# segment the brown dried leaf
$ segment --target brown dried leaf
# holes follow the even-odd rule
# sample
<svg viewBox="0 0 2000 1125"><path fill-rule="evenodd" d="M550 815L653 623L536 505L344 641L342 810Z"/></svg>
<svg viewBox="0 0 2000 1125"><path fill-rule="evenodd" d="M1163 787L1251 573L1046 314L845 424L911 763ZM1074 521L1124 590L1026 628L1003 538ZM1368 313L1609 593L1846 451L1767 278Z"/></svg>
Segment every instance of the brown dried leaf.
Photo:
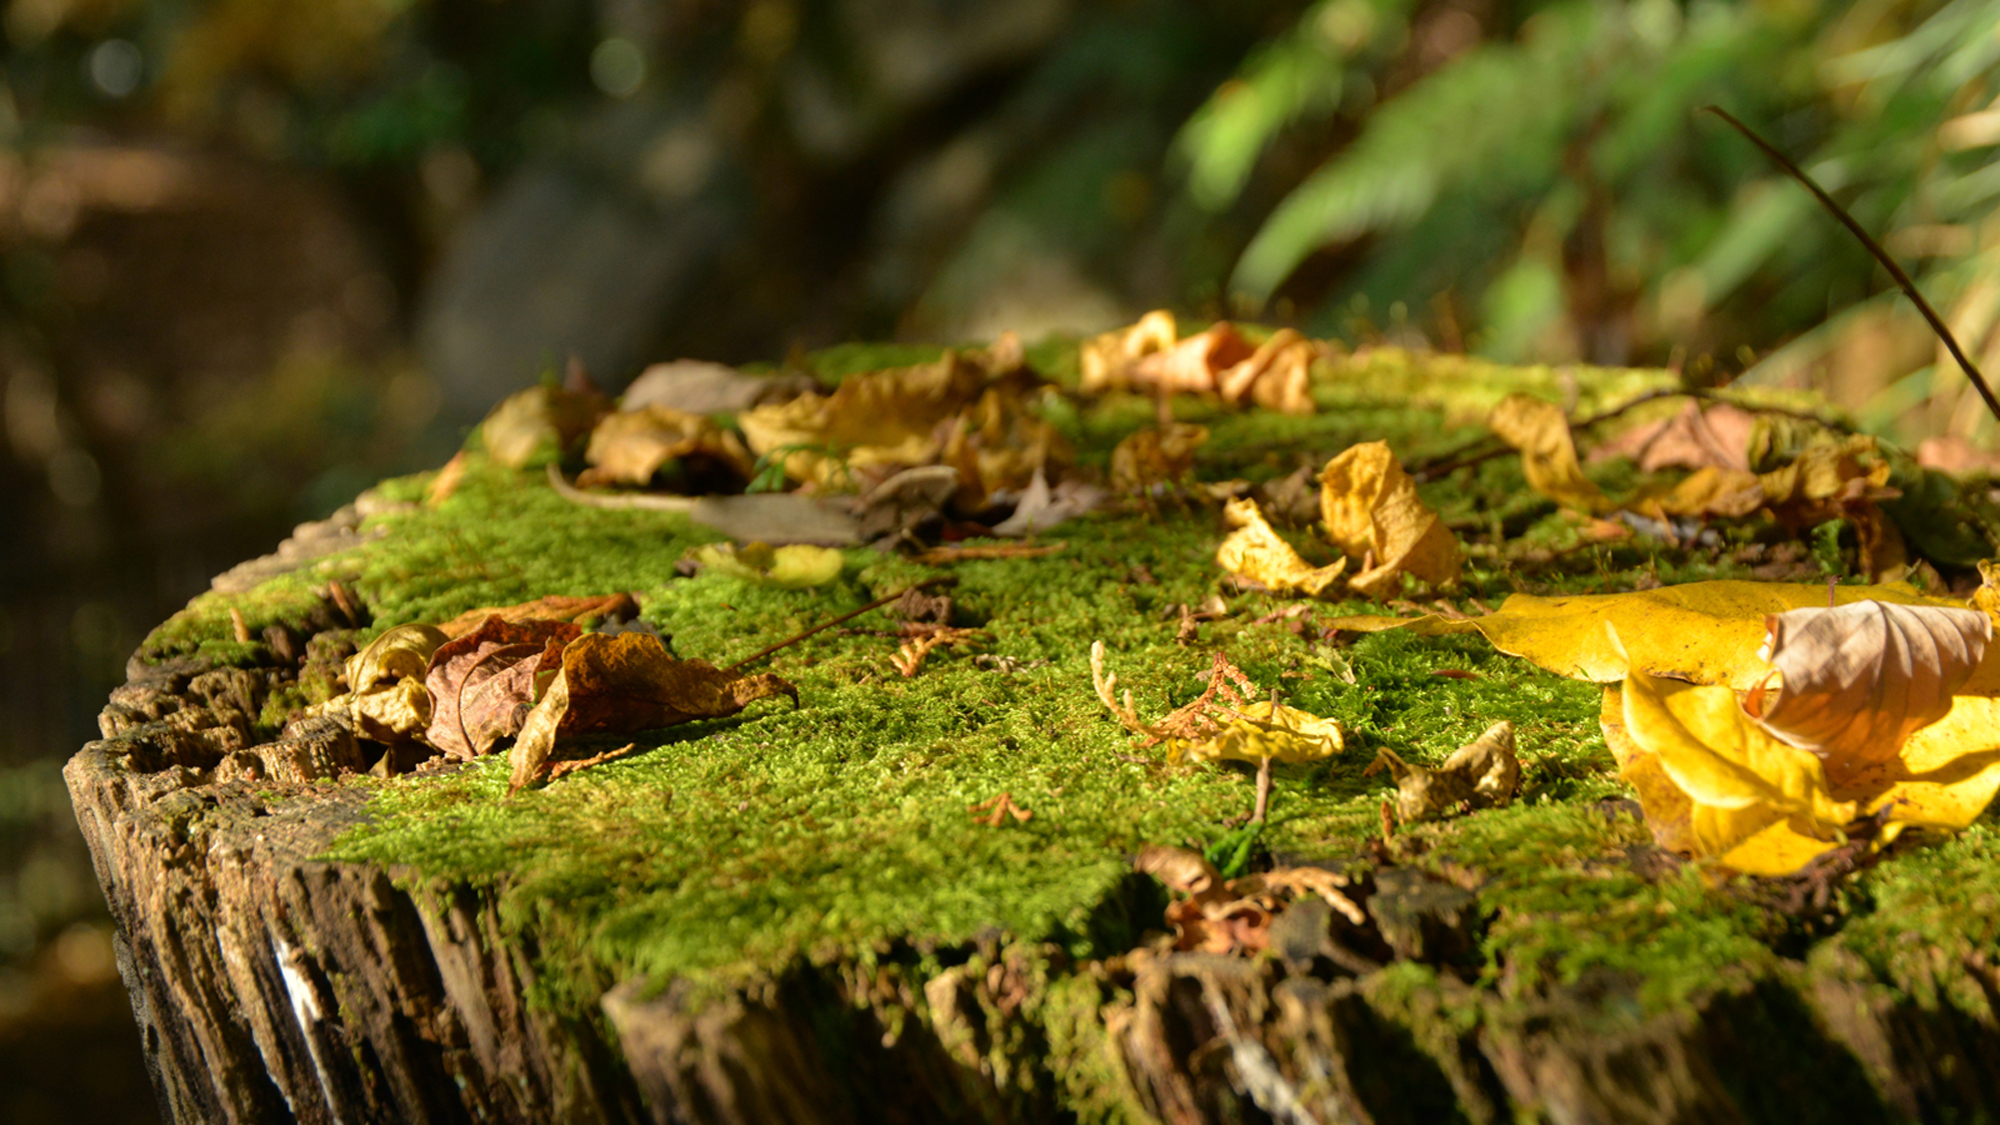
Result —
<svg viewBox="0 0 2000 1125"><path fill-rule="evenodd" d="M480 432L485 450L496 461L511 468L521 468L541 449L562 452L591 430L598 418L610 409L609 399L593 390L577 391L540 384L505 398L482 422Z"/></svg>
<svg viewBox="0 0 2000 1125"><path fill-rule="evenodd" d="M461 614L438 627L447 638L459 638L479 628L491 617L496 616L509 623L536 621L575 622L597 618L624 620L638 616L639 605L630 593L581 596L550 595L532 601L499 607L484 607Z"/></svg>
<svg viewBox="0 0 2000 1125"><path fill-rule="evenodd" d="M1740 472L1749 472L1748 442L1756 420L1752 413L1723 402L1705 407L1690 400L1673 418L1636 425L1593 449L1586 460L1593 464L1619 456L1632 457L1645 472L1674 467L1694 469L1712 468Z"/></svg>
<svg viewBox="0 0 2000 1125"><path fill-rule="evenodd" d="M774 675L739 676L699 660L680 661L668 654L657 637L630 631L613 636L586 634L571 642L562 652L562 667L525 722L512 751L510 793L545 779L563 741L574 736L601 733L628 733L662 728L697 719L733 716L753 701L782 694L798 702L797 688Z"/></svg>
<svg viewBox="0 0 2000 1125"><path fill-rule="evenodd" d="M1140 390L1163 394L1186 393L1216 394L1231 404L1255 403L1268 409L1297 414L1313 413L1315 407L1308 392L1310 366L1321 350L1293 329L1280 329L1260 344L1251 343L1234 324L1224 321L1184 339L1178 338L1174 318L1166 311L1153 311L1129 328L1117 330L1085 342L1081 351L1082 378L1080 387L1086 394L1110 390Z"/></svg>
<svg viewBox="0 0 2000 1125"><path fill-rule="evenodd" d="M500 739L516 735L537 697L543 676L552 676L560 664L562 647L582 634L577 625L547 620L515 623L493 614L476 630L446 642L433 653L424 681L433 701L426 739L450 758L468 759L488 753Z"/></svg>
<svg viewBox="0 0 2000 1125"><path fill-rule="evenodd" d="M1752 690L1748 710L1770 734L1787 744L1814 753L1825 762L1830 783L1839 790L1850 773L1862 767L1896 758L1910 734L1944 717L1953 707L1953 696L1973 674L1992 635L1992 620L1980 610L1863 601L1836 608L1796 609L1767 618L1769 661L1782 679L1774 702L1766 691Z"/></svg>
<svg viewBox="0 0 2000 1125"><path fill-rule="evenodd" d="M1126 437L1114 449L1111 460L1111 473L1114 487L1123 492L1147 492L1155 485L1177 483L1191 473L1196 452L1209 438L1209 429L1204 426L1182 423L1170 423L1162 427L1141 429Z"/></svg>
<svg viewBox="0 0 2000 1125"><path fill-rule="evenodd" d="M1457 750L1435 769L1404 761L1390 749L1382 748L1367 772L1386 767L1397 784L1397 815L1403 823L1439 818L1463 806L1472 809L1504 806L1511 801L1519 785L1520 772L1512 721L1503 720L1490 726L1479 738Z"/></svg>
<svg viewBox="0 0 2000 1125"><path fill-rule="evenodd" d="M667 461L680 460L689 466L692 478L715 477L746 481L752 476L754 460L734 433L723 429L705 416L656 405L604 415L592 431L585 457L593 467L577 478L579 488L613 484L646 485Z"/></svg>

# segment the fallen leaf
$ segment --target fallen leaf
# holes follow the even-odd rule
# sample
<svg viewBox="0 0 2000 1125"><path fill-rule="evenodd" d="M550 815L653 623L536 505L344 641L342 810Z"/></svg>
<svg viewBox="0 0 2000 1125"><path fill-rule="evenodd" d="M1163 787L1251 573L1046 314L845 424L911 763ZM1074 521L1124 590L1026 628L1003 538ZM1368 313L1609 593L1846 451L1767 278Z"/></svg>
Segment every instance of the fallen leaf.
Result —
<svg viewBox="0 0 2000 1125"><path fill-rule="evenodd" d="M950 420L938 460L959 470L960 486L953 503L957 511L969 515L985 510L995 493L1020 491L1074 458L1068 442L1031 407L1025 385L1015 379L986 389L975 404Z"/></svg>
<svg viewBox="0 0 2000 1125"><path fill-rule="evenodd" d="M511 622L496 614L488 616L478 628L441 644L433 653L423 680L433 702L425 740L451 758L465 760L489 753L500 739L516 735L546 682L560 665L561 649L583 632L575 624L551 620Z"/></svg>
<svg viewBox="0 0 2000 1125"><path fill-rule="evenodd" d="M1100 700L1128 730L1145 737L1142 746L1165 744L1170 762L1232 759L1260 765L1265 759L1300 764L1330 757L1343 749L1343 734L1337 722L1281 704L1274 710L1270 699L1249 701L1235 689L1257 690L1246 675L1218 651L1202 695L1151 724L1141 720L1134 710L1129 690L1119 699L1116 677L1104 669L1105 648L1098 640L1089 651L1093 686Z"/></svg>
<svg viewBox="0 0 2000 1125"><path fill-rule="evenodd" d="M679 491L698 492L721 492L738 490L752 475L753 458L734 433L723 429L706 417L656 404L604 415L592 430L585 458L594 467L577 478L578 487L596 487L610 484L647 485L667 462L679 462L692 486Z"/></svg>
<svg viewBox="0 0 2000 1125"><path fill-rule="evenodd" d="M503 400L479 426L484 449L494 460L513 469L525 466L540 450L561 453L590 431L599 417L609 410L609 399L593 391L574 391L544 384L516 393Z"/></svg>
<svg viewBox="0 0 2000 1125"><path fill-rule="evenodd" d="M1236 326L1225 320L1187 338L1177 338L1177 326L1170 312L1152 311L1134 325L1086 341L1081 350L1081 391L1092 394L1110 390L1141 390L1160 394L1191 393L1215 394L1233 405L1255 403L1268 409L1297 414L1311 414L1315 408L1308 392L1311 363L1321 354L1318 346L1291 329L1279 329L1261 344L1252 343Z"/></svg>
<svg viewBox="0 0 2000 1125"><path fill-rule="evenodd" d="M2000 453L1978 447L1958 434L1924 438L1918 445L1916 455L1918 463L1924 468L1960 476L1984 475L1989 477L2000 476Z"/></svg>
<svg viewBox="0 0 2000 1125"><path fill-rule="evenodd" d="M1128 435L1114 448L1110 463L1113 486L1121 492L1150 494L1156 487L1180 482L1191 474L1196 451L1209 439L1209 430L1205 426L1183 423L1170 423L1164 426L1145 428Z"/></svg>
<svg viewBox="0 0 2000 1125"><path fill-rule="evenodd" d="M1301 592L1310 597L1318 597L1344 573L1347 560L1343 558L1328 566L1316 568L1310 566L1295 549L1270 527L1253 499L1230 500L1224 507L1224 521L1235 530L1218 547L1215 560L1228 573L1253 580L1278 593Z"/></svg>
<svg viewBox="0 0 2000 1125"><path fill-rule="evenodd" d="M627 387L619 402L622 411L638 411L655 405L695 415L742 412L765 402L783 401L818 388L810 377L803 375L748 375L724 364L687 359L650 365Z"/></svg>
<svg viewBox="0 0 2000 1125"><path fill-rule="evenodd" d="M927 465L905 469L890 476L857 498L853 508L861 538L872 543L887 537L893 540L910 535L926 523L939 519L959 489L961 472L951 465Z"/></svg>
<svg viewBox="0 0 2000 1125"><path fill-rule="evenodd" d="M1012 514L993 526L993 534L1003 537L1020 537L1049 529L1094 510L1103 502L1105 495L1102 489L1078 480L1065 480L1053 488L1049 486L1042 470L1038 468Z"/></svg>
<svg viewBox="0 0 2000 1125"><path fill-rule="evenodd" d="M345 662L344 673L350 691L306 710L309 715L340 718L357 735L377 742L395 743L423 736L430 723L431 700L423 679L433 651L447 640L443 633L430 625L406 624L389 629Z"/></svg>
<svg viewBox="0 0 2000 1125"><path fill-rule="evenodd" d="M797 688L774 675L739 676L699 660L677 660L666 652L659 639L640 632L608 637L589 633L569 643L562 653L561 668L524 723L511 754L510 793L546 778L564 741L575 736L600 733L630 733L667 727L697 719L725 717L741 712L750 702L782 694L798 702Z"/></svg>
<svg viewBox="0 0 2000 1125"><path fill-rule="evenodd" d="M985 350L948 352L932 363L847 377L831 394L806 393L786 403L759 405L736 418L752 451L760 457L781 457L785 473L793 479L828 486L844 484L852 472L929 464L937 460L942 450L939 427L977 402L995 380L1019 373L1027 379L1020 343L1010 332Z"/></svg>
<svg viewBox="0 0 2000 1125"><path fill-rule="evenodd" d="M1855 820L1856 804L1835 800L1818 757L1780 742L1743 713L1735 692L1725 687L1692 685L1632 672L1620 688L1621 724L1606 727L1606 738L1628 779L1633 782L1660 846L1718 860L1726 867L1752 874L1787 874L1839 842L1839 828Z"/></svg>
<svg viewBox="0 0 2000 1125"><path fill-rule="evenodd" d="M1853 770L1896 758L1909 735L1947 715L1955 697L1982 659L1992 634L1992 620L1980 610L1927 605L1917 606L1867 600L1836 608L1804 608L1770 616L1768 658L1781 680L1776 690L1753 689L1749 709L1763 728L1781 741L1819 756L1837 785Z"/></svg>
<svg viewBox="0 0 2000 1125"><path fill-rule="evenodd" d="M1326 619L1322 626L1363 633L1401 627L1421 635L1480 632L1502 652L1525 658L1557 674L1602 683L1617 683L1634 667L1651 674L1747 691L1766 675L1770 667L1758 654L1766 639L1765 616L1828 603L1827 586L1726 580L1675 585L1628 593L1545 598L1522 594L1511 595L1494 614L1454 622L1437 615L1409 618L1362 616ZM1834 590L1834 602L1845 605L1868 599L1912 605L1963 605L1957 602L1925 597L1906 585L1843 585ZM1607 621L1616 627L1622 646L1613 645L1602 628Z"/></svg>
<svg viewBox="0 0 2000 1125"><path fill-rule="evenodd" d="M837 549L801 544L776 547L754 542L739 548L732 544L709 544L695 548L690 555L703 566L725 575L754 583L795 589L822 585L837 578L845 564L845 555Z"/></svg>
<svg viewBox="0 0 2000 1125"><path fill-rule="evenodd" d="M1651 472L1674 467L1749 472L1748 442L1757 418L1749 412L1724 402L1705 406L1690 400L1671 418L1634 426L1592 449L1586 460L1593 464L1618 457L1630 457L1642 471Z"/></svg>
<svg viewBox="0 0 2000 1125"><path fill-rule="evenodd" d="M1407 762L1385 746L1365 773L1386 767L1398 787L1397 814L1403 824L1439 818L1463 806L1470 809L1502 807L1511 801L1519 784L1520 770L1512 721L1502 720L1489 727L1477 739L1453 752L1441 766L1433 768Z"/></svg>
<svg viewBox="0 0 2000 1125"><path fill-rule="evenodd" d="M510 606L484 607L462 613L438 627L447 639L459 638L480 628L492 617L498 617L504 622L518 624L532 621L585 622L594 619L626 620L638 616L641 609L631 593L617 593L608 595L578 596L551 595Z"/></svg>
<svg viewBox="0 0 2000 1125"><path fill-rule="evenodd" d="M1166 910L1166 921L1175 928L1176 949L1211 953L1253 955L1268 947L1270 923L1291 904L1308 896L1323 898L1353 926L1367 925L1367 915L1346 892L1350 881L1339 873L1314 867L1283 867L1225 882L1204 856L1190 849L1148 845L1135 857L1134 869L1159 879L1175 897Z"/></svg>
<svg viewBox="0 0 2000 1125"><path fill-rule="evenodd" d="M1350 578L1349 586L1366 596L1379 597L1393 588L1400 575L1406 572L1434 586L1453 583L1459 575L1460 551L1455 537L1418 495L1414 480L1404 471L1385 442L1358 444L1330 460L1320 473L1321 516L1326 537L1349 559L1368 567Z"/></svg>
<svg viewBox="0 0 2000 1125"><path fill-rule="evenodd" d="M1583 476L1565 413L1559 406L1517 392L1502 400L1488 418L1489 429L1499 438L1520 452L1523 472L1531 488L1558 503L1589 514L1604 514L1616 506L1590 481Z"/></svg>

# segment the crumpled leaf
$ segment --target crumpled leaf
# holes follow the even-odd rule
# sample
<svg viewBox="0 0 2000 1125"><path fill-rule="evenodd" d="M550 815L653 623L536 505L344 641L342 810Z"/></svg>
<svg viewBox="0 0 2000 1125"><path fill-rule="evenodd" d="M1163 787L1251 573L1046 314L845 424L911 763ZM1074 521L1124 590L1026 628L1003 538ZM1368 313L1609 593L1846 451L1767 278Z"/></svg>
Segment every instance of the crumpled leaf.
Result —
<svg viewBox="0 0 2000 1125"><path fill-rule="evenodd" d="M546 682L560 665L562 648L583 633L576 625L562 621L534 620L516 623L492 614L477 629L441 644L433 653L423 681L433 701L425 740L452 758L466 760L489 753L500 739L516 735Z"/></svg>
<svg viewBox="0 0 2000 1125"><path fill-rule="evenodd" d="M344 674L350 690L308 710L308 714L341 718L357 735L377 742L394 743L422 736L430 723L431 699L423 681L432 653L447 639L440 630L425 624L405 624L389 629L345 662Z"/></svg>
<svg viewBox="0 0 2000 1125"><path fill-rule="evenodd" d="M483 626L488 618L496 616L509 623L536 621L585 622L594 619L626 620L638 616L641 608L630 592L605 595L581 596L552 595L509 606L478 608L459 615L438 627L446 638L458 638Z"/></svg>
<svg viewBox="0 0 2000 1125"><path fill-rule="evenodd" d="M1290 904L1310 895L1323 898L1353 926L1367 925L1367 913L1345 892L1350 882L1340 873L1313 867L1283 867L1225 882L1203 855L1189 849L1148 844L1135 858L1134 869L1159 879L1176 897L1166 910L1166 921L1175 929L1177 950L1251 955L1268 948L1270 922Z"/></svg>
<svg viewBox="0 0 2000 1125"><path fill-rule="evenodd" d="M1356 445L1330 460L1320 474L1320 507L1326 538L1362 568L1348 581L1352 589L1374 598L1392 590L1402 572L1434 585L1445 585L1458 579L1461 553L1456 538L1417 493L1414 480L1404 471L1385 441Z"/></svg>
<svg viewBox="0 0 2000 1125"><path fill-rule="evenodd" d="M542 449L560 453L590 431L598 419L611 408L608 398L592 389L574 390L542 384L506 397L481 423L480 432L484 449L496 461L511 468L522 468Z"/></svg>
<svg viewBox="0 0 2000 1125"><path fill-rule="evenodd" d="M1057 430L1030 410L1023 386L1012 382L988 387L973 406L950 420L938 461L959 470L960 485L954 503L958 511L971 515L985 509L995 492L1017 492L1030 486L1033 479L1073 460L1073 452Z"/></svg>
<svg viewBox="0 0 2000 1125"><path fill-rule="evenodd" d="M755 542L739 547L724 543L703 545L690 553L697 562L722 574L759 584L791 588L805 588L824 584L838 577L845 563L845 555L837 549L801 544L774 547Z"/></svg>
<svg viewBox="0 0 2000 1125"><path fill-rule="evenodd" d="M1378 751L1377 759L1364 773L1387 768L1398 787L1397 814L1403 824L1442 817L1463 805L1473 810L1509 804L1519 786L1520 770L1512 721L1502 720L1492 725L1476 739L1455 751L1437 768L1409 763L1386 747Z"/></svg>
<svg viewBox="0 0 2000 1125"><path fill-rule="evenodd" d="M1017 504L1015 511L991 528L995 536L1018 537L1049 529L1094 510L1104 501L1105 494L1102 489L1079 480L1065 480L1051 489L1042 471L1038 469Z"/></svg>
<svg viewBox="0 0 2000 1125"><path fill-rule="evenodd" d="M1171 484L1181 480L1191 473L1196 452L1209 439L1208 427L1185 423L1169 423L1163 426L1141 429L1127 436L1114 448L1110 463L1113 486L1121 492L1134 493L1150 492L1155 486Z"/></svg>
<svg viewBox="0 0 2000 1125"><path fill-rule="evenodd" d="M1616 457L1631 457L1642 471L1651 472L1674 467L1748 472L1750 468L1748 442L1757 417L1749 412L1724 402L1705 406L1690 400L1673 417L1634 426L1592 449L1586 460L1593 464Z"/></svg>
<svg viewBox="0 0 2000 1125"><path fill-rule="evenodd" d="M723 429L707 417L657 404L604 415L592 430L585 458L594 467L578 477L578 487L624 484L645 486L662 466L677 459L685 464L692 480L721 476L740 484L751 479L754 460L734 433Z"/></svg>
<svg viewBox="0 0 2000 1125"><path fill-rule="evenodd" d="M1776 691L1752 690L1750 712L1765 730L1783 742L1819 756L1838 785L1849 771L1895 758L1910 735L1950 713L1954 696L1978 666L1993 632L1990 617L1976 609L1906 605L1870 600L1835 608L1805 608L1769 617L1769 661L1782 680Z"/></svg>
<svg viewBox="0 0 2000 1125"><path fill-rule="evenodd" d="M1231 574L1256 581L1276 593L1302 592L1310 597L1318 597L1344 573L1347 560L1343 558L1328 566L1316 568L1310 566L1295 549L1272 529L1254 500L1243 498L1229 501L1224 508L1224 521L1235 530L1217 547L1216 562Z"/></svg>
<svg viewBox="0 0 2000 1125"><path fill-rule="evenodd" d="M1877 502L1899 496L1901 492L1887 486L1892 466L1879 456L1875 439L1868 434L1812 441L1792 462L1758 476L1766 507L1781 525L1795 531L1843 517L1856 527L1862 569L1873 579L1899 572L1907 558L1901 535Z"/></svg>
<svg viewBox="0 0 2000 1125"><path fill-rule="evenodd" d="M1668 488L1642 491L1626 503L1627 510L1664 522L1670 517L1708 517L1739 518L1753 514L1765 505L1765 496L1760 478L1750 472L1709 466L1702 468Z"/></svg>
<svg viewBox="0 0 2000 1125"><path fill-rule="evenodd" d="M761 403L786 400L816 388L811 378L803 375L749 375L721 363L684 359L648 366L625 390L619 402L622 411L632 412L656 405L695 415L741 412Z"/></svg>
<svg viewBox="0 0 2000 1125"><path fill-rule="evenodd" d="M667 653L658 638L632 631L614 636L587 634L569 643L562 653L561 669L524 723L511 754L510 793L546 778L565 741L581 734L629 733L662 728L698 719L724 717L740 713L750 702L782 694L798 702L797 688L772 674L741 676L699 660L678 660Z"/></svg>
<svg viewBox="0 0 2000 1125"><path fill-rule="evenodd" d="M1307 415L1315 410L1309 391L1310 366L1320 353L1319 346L1291 329L1279 329L1261 344L1253 344L1236 326L1225 320L1189 337L1179 338L1172 314L1162 310L1151 312L1134 325L1086 341L1081 350L1081 390L1088 394L1112 390L1215 394L1235 406L1253 402L1270 410Z"/></svg>
<svg viewBox="0 0 2000 1125"><path fill-rule="evenodd" d="M1565 506L1596 516L1610 511L1616 506L1582 473L1565 413L1559 406L1517 392L1502 400L1489 417L1488 426L1496 436L1520 452L1524 474L1531 488Z"/></svg>
<svg viewBox="0 0 2000 1125"><path fill-rule="evenodd" d="M1170 762L1232 759L1260 765L1265 759L1292 764L1324 759L1340 752L1345 744L1338 722L1281 704L1274 710L1270 699L1247 701L1237 687L1255 692L1255 684L1221 652L1215 654L1206 689L1196 699L1150 724L1137 717L1129 690L1119 699L1116 676L1105 672L1103 642L1094 641L1089 656L1094 690L1107 708L1129 731L1145 736L1140 746L1166 745Z"/></svg>
<svg viewBox="0 0 2000 1125"><path fill-rule="evenodd" d="M782 455L785 474L793 479L827 486L843 484L848 473L927 464L937 460L942 449L939 426L976 403L995 380L1024 371L1025 357L1018 339L1008 332L986 349L964 352L948 351L935 362L847 377L831 394L806 393L788 402L758 406L739 415L737 421L752 451L760 457Z"/></svg>

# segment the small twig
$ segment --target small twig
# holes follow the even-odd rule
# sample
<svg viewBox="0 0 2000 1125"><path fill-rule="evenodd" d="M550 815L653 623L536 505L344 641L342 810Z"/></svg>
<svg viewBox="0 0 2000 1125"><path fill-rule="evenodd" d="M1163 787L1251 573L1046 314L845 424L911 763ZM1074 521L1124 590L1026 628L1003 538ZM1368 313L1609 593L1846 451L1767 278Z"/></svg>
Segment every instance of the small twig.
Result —
<svg viewBox="0 0 2000 1125"><path fill-rule="evenodd" d="M910 591L941 585L956 584L956 578L949 576L939 576L922 581L870 602L866 605L817 625L791 637L772 644L728 666L724 671L733 673L778 651L801 642L822 631L850 620L862 614L895 601Z"/></svg>
<svg viewBox="0 0 2000 1125"><path fill-rule="evenodd" d="M989 816L974 816L974 822L991 827L999 827L1006 816L1011 816L1018 822L1024 823L1033 817L1033 812L1020 806L1013 801L1010 792L1004 791L989 800L968 805L968 813L975 813L990 810Z"/></svg>
<svg viewBox="0 0 2000 1125"><path fill-rule="evenodd" d="M1963 351L1953 335L1907 274L1879 244L1824 190L1790 159L1726 110L1709 104L1702 111L1716 115L1743 135L1783 170L1809 190L1820 203L1853 234L1886 269L1939 337L1996 418L2000 418L2000 402L1977 367Z"/></svg>
<svg viewBox="0 0 2000 1125"><path fill-rule="evenodd" d="M1273 783L1272 772L1272 758L1264 755L1260 762L1257 777L1256 797L1251 823L1265 823ZM1288 727L1281 710L1279 688L1275 683L1270 692L1270 717L1272 722L1282 727Z"/></svg>
<svg viewBox="0 0 2000 1125"><path fill-rule="evenodd" d="M250 643L253 638L245 618L240 608L232 605L229 609L229 615L231 620L234 638L238 643Z"/></svg>

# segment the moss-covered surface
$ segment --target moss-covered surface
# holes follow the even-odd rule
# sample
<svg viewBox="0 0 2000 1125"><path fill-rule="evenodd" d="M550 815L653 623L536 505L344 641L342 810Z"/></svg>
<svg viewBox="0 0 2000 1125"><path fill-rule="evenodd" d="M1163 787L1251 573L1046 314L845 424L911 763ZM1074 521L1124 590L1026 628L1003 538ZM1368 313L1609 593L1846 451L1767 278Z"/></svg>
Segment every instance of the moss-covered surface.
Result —
<svg viewBox="0 0 2000 1125"><path fill-rule="evenodd" d="M367 599L377 628L546 595L633 591L678 653L724 663L916 580L951 573L959 620L992 634L987 663L960 648L935 654L912 679L889 667L896 642L867 617L777 654L767 667L799 685L802 704L761 702L739 717L642 735L644 752L509 798L503 757L440 776L348 781L372 790L371 822L340 839L328 858L393 865L408 880L444 879L492 888L505 926L534 931L540 1003L582 1014L610 983L641 974L729 979L796 960L969 948L982 933L1062 946L1072 961L1129 950L1160 905L1128 872L1143 844L1211 842L1248 813L1253 793L1247 770L1159 764L1106 714L1092 692L1086 654L1095 639L1145 715L1189 701L1218 649L1295 706L1341 720L1347 751L1323 765L1279 768L1269 849L1366 865L1387 782L1361 774L1379 746L1433 764L1500 718L1515 722L1526 771L1518 803L1401 833L1407 860L1475 885L1489 924L1463 975L1474 989L1524 995L1607 971L1630 977L1646 1010L1670 1008L1725 976L1812 955L1825 932L1919 998L1954 966L2000 939L2000 838L1986 822L1936 847L1909 846L1841 889L1811 932L1743 885L1691 866L1657 872L1629 860L1651 842L1645 827L1609 800L1625 796L1597 725L1599 691L1499 654L1477 636L1425 638L1389 633L1336 643L1274 615L1292 602L1224 589L1211 556L1222 533L1214 510L1193 505L1095 515L1060 527L1054 556L928 566L868 549L852 550L837 582L808 591L761 587L712 573L680 578L674 566L691 546L717 537L675 515L590 510L564 502L534 473L512 473L477 458L449 500L385 513L386 537L240 596L205 595L153 634L144 652L239 658L228 612L235 605L253 628L306 614L316 585L339 576ZM1323 460L1353 442L1386 438L1407 460L1438 455L1480 435L1466 420L1505 390L1526 388L1603 403L1670 382L1665 373L1497 369L1384 354L1319 390L1323 412L1307 418L1224 412L1189 399L1178 410L1213 427L1197 476L1265 480ZM1468 610L1518 591L1600 591L1750 574L1775 530L1734 529L1721 546L1687 549L1637 537L1604 546L1526 488L1514 458L1497 458L1424 487L1471 553L1465 581L1445 599ZM1099 983L1078 976L1047 983L1033 1001L1050 1058L1071 1057L1069 1105L1092 1099ZM1088 464L1153 415L1150 401L1049 404ZM1438 997L1433 968L1402 964L1369 984L1378 1008L1426 1013L1419 1028L1473 1018ZM1222 593L1230 612L1178 644L1179 607ZM967 809L1004 791L1034 817L988 828ZM420 501L427 476L382 485L390 500ZM847 350L836 366L853 372L885 358ZM1627 488L1630 471L1612 468L1604 483ZM1318 612L1380 612L1353 602Z"/></svg>

